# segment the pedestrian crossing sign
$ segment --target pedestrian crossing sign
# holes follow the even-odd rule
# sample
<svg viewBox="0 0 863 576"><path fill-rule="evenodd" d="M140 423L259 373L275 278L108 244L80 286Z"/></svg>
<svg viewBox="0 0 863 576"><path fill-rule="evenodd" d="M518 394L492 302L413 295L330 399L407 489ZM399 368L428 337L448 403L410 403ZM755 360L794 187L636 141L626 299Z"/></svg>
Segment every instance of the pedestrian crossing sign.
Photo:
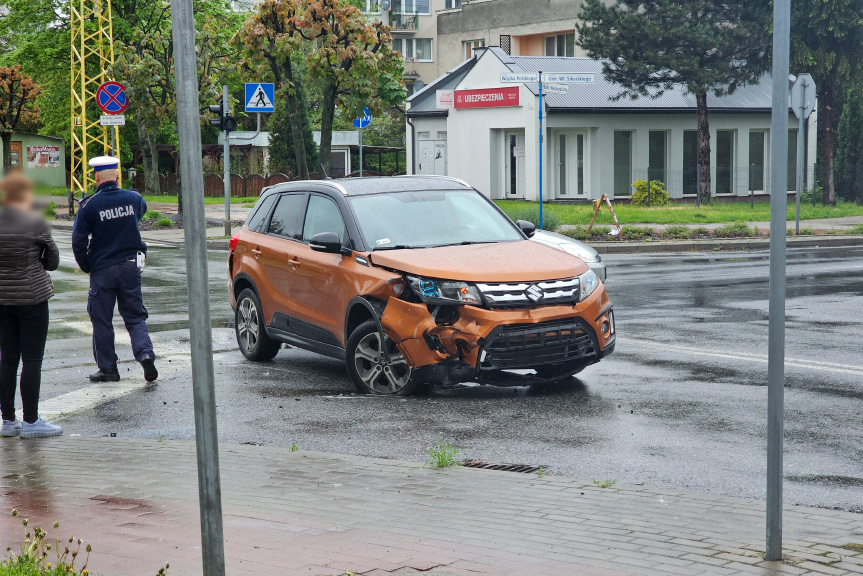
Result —
<svg viewBox="0 0 863 576"><path fill-rule="evenodd" d="M270 83L245 83L245 112L271 113L274 112L274 84Z"/></svg>

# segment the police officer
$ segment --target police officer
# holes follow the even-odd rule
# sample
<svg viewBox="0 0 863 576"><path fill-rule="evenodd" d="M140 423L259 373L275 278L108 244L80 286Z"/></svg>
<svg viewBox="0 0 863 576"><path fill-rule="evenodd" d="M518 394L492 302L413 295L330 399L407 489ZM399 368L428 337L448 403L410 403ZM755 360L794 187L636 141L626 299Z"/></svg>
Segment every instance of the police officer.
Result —
<svg viewBox="0 0 863 576"><path fill-rule="evenodd" d="M93 327L93 343L94 355L99 371L89 377L94 382L118 381L120 377L117 365L113 324L114 307L116 303L130 335L135 358L143 367L146 381L151 382L158 378L153 348L146 322L148 314L143 304L141 284L141 271L147 248L141 238L138 224L147 210L146 202L138 193L118 188L119 159L112 157L104 156L91 159L89 163L95 174L96 192L82 201L75 222L72 241L74 256L81 270L90 275L88 310Z"/></svg>

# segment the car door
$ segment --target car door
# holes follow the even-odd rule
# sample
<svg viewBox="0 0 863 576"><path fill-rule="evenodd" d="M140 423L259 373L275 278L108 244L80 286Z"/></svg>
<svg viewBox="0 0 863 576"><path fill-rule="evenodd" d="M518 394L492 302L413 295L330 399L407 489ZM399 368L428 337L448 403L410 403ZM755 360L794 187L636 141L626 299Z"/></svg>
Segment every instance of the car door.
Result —
<svg viewBox="0 0 863 576"><path fill-rule="evenodd" d="M303 228L302 243L296 247L296 266L292 269L291 295L290 299L292 331L299 335L328 345L344 347L343 336L345 312L349 301L355 295L351 280L354 261L341 255L312 251L308 242L314 235L324 232L333 232L338 234L344 245L347 233L342 213L335 201L325 195L313 193L309 196Z"/></svg>
<svg viewBox="0 0 863 576"><path fill-rule="evenodd" d="M291 283L298 250L301 246L302 230L302 223L308 197L306 192L281 193L264 234L255 234L256 244L251 248L252 255L257 259L261 272L260 276L256 280L266 323L270 327L288 331L289 327Z"/></svg>

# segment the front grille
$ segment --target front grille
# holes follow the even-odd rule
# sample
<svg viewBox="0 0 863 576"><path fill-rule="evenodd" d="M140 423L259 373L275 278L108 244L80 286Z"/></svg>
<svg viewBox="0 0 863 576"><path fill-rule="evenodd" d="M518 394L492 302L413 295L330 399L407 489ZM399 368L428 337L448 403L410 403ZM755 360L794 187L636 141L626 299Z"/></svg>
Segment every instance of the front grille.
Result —
<svg viewBox="0 0 863 576"><path fill-rule="evenodd" d="M489 307L514 307L574 303L578 301L579 287L579 279L575 277L567 279L536 282L510 283L481 283L477 286Z"/></svg>
<svg viewBox="0 0 863 576"><path fill-rule="evenodd" d="M566 362L574 360L593 358L596 353L593 339L587 326L579 319L575 318L536 324L525 324L509 325L497 328L488 337L480 357L480 370L529 368Z"/></svg>

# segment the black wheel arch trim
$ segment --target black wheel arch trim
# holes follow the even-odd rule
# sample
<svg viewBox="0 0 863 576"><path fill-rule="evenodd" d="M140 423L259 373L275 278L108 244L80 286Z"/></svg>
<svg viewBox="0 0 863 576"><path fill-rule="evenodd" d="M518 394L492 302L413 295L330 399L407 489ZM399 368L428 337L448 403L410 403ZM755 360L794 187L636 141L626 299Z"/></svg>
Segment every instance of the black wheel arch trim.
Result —
<svg viewBox="0 0 863 576"><path fill-rule="evenodd" d="M234 293L235 299L239 298L239 294L236 289L236 286L239 281L246 281L250 283L255 294L260 298L260 293L254 280L246 273L238 273L232 280L231 289Z"/></svg>
<svg viewBox="0 0 863 576"><path fill-rule="evenodd" d="M356 306L360 306L369 311L373 319L377 325L378 330L382 343L385 342L386 337L380 320L386 307L386 304L376 299L372 299L364 296L355 296L349 303L345 316L345 342L351 337L348 331L348 322L351 316L351 312ZM384 351L387 357L386 360L390 360L389 352L385 346Z"/></svg>

